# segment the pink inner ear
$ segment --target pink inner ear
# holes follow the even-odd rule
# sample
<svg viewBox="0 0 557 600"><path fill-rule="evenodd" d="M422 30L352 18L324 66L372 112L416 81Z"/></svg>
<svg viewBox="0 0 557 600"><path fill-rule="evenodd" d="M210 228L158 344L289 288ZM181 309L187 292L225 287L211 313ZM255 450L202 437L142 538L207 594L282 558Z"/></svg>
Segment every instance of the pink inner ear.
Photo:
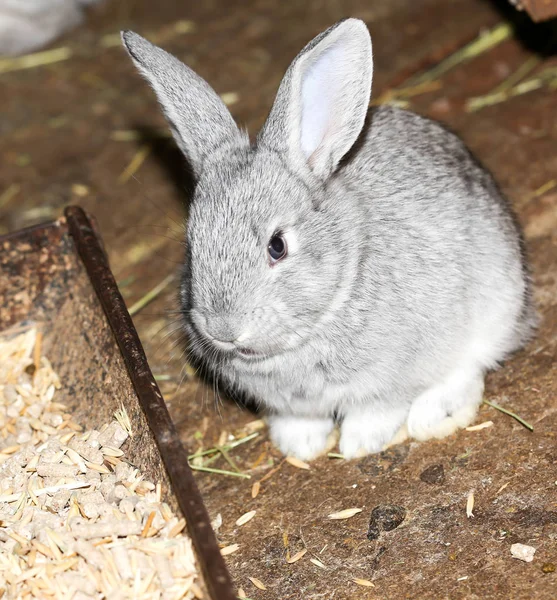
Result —
<svg viewBox="0 0 557 600"><path fill-rule="evenodd" d="M332 133L331 122L334 118L333 111L336 98L344 81L342 69L344 50L341 45L337 43L323 51L318 58L307 66L302 76L301 89L301 105L300 142L302 151L311 167L315 162L315 153L321 148L328 135Z"/></svg>
<svg viewBox="0 0 557 600"><path fill-rule="evenodd" d="M330 136L329 130L331 129L328 123L327 127L324 132L323 137L320 142L315 149L311 154L308 159L308 164L311 169L314 170L318 162L321 162L320 159L325 149L322 143L324 138L325 139Z"/></svg>
<svg viewBox="0 0 557 600"><path fill-rule="evenodd" d="M328 177L357 139L363 127L368 108L371 88L372 68L371 43L365 25L350 23L340 26L313 48L300 63L295 77L299 78L299 130L294 133L299 136L299 149L309 168L319 177Z"/></svg>

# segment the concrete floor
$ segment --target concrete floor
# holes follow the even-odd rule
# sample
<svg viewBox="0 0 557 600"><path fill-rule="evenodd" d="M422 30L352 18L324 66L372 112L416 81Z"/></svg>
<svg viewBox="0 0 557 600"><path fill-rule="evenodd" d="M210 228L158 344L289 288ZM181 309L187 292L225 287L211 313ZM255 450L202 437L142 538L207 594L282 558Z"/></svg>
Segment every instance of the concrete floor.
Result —
<svg viewBox="0 0 557 600"><path fill-rule="evenodd" d="M467 101L489 93L535 56L540 59L526 80L557 64L548 42L555 34L554 23L535 27L501 3L484 0L312 0L307 2L258 0L213 0L193 6L171 0L119 0L98 8L85 25L52 45L71 49L72 56L63 62L0 74L0 233L57 217L67 203L79 203L97 217L115 274L130 305L179 268L186 182L182 162L173 144L158 132L165 126L152 95L110 33L129 27L158 41L206 77L219 93L232 94L232 114L253 132L262 124L288 62L311 37L345 15L365 18L373 35L375 59L374 97L418 73L422 73L490 27L517 17L515 33L492 49L447 71L424 93L409 98L410 108L443 121L460 133L509 195L525 230L542 321L538 335L527 349L489 377L486 397L509 408L534 425L534 433L486 405L482 408L477 422L493 420L493 427L473 432L460 432L441 442L406 443L381 454L352 462L322 458L307 471L286 464L269 444L265 431L231 455L252 480L200 473L198 481L212 515L223 515L218 539L225 545L239 543L239 550L227 558L233 578L250 598L310 599L495 598L555 599L557 590L557 486L557 369L557 146L556 91L548 85L530 84L529 91L471 113ZM257 417L228 402L216 407L211 391L183 369L182 350L172 334L176 287L173 281L159 298L137 314L135 321L154 369L188 448L213 447L223 432L238 433ZM406 510L401 526L370 541L367 535L372 508L392 504ZM510 546L517 541L537 548L533 563L512 559ZM353 506L364 510L345 521L330 521L326 515ZM258 510L255 519L237 528L235 519L250 510ZM126 167L138 156L145 158L132 177L126 178ZM466 501L471 490L475 497L474 517L466 518ZM251 499L252 484L267 475L258 497ZM292 565L285 558L305 548L309 552ZM257 577L268 589L258 590L247 577ZM375 587L357 586L355 578L370 580ZM211 466L226 469L228 464L221 458Z"/></svg>

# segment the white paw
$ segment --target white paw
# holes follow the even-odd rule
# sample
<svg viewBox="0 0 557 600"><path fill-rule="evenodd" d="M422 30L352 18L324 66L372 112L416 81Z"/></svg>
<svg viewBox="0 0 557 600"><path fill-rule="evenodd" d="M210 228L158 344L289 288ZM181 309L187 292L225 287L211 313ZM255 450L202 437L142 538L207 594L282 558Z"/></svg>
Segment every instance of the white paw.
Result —
<svg viewBox="0 0 557 600"><path fill-rule="evenodd" d="M405 411L399 411L380 412L368 409L352 410L347 413L341 425L340 452L347 459L355 458L382 451L387 444L391 442L399 430L406 415Z"/></svg>
<svg viewBox="0 0 557 600"><path fill-rule="evenodd" d="M429 439L441 439L449 436L459 429L459 426L452 417L446 415L445 417L436 422L428 423L415 423L409 424L409 430L411 437L418 441L425 441Z"/></svg>
<svg viewBox="0 0 557 600"><path fill-rule="evenodd" d="M296 457L303 460L310 460L325 452L328 446L328 439L334 428L333 418L311 418L292 416L273 415L268 418L271 439L284 455Z"/></svg>
<svg viewBox="0 0 557 600"><path fill-rule="evenodd" d="M422 422L417 424L409 425L409 430L412 429L411 437L419 441L423 441L434 438L441 439L449 436L459 429L467 427L475 420L478 410L478 405L467 405L463 407L450 416L447 416L436 422L432 422L426 423Z"/></svg>
<svg viewBox="0 0 557 600"><path fill-rule="evenodd" d="M412 404L408 418L408 431L410 436L419 441L423 441L434 438L440 439L449 436L457 430L471 424L475 418L483 396L483 378L479 377L472 378L467 380L460 376L455 376L440 384L429 389L416 399Z"/></svg>
<svg viewBox="0 0 557 600"><path fill-rule="evenodd" d="M416 440L423 441L434 438L442 438L452 434L458 427L452 417L448 416L442 406L432 405L426 408L413 406L410 412L407 425L409 435Z"/></svg>

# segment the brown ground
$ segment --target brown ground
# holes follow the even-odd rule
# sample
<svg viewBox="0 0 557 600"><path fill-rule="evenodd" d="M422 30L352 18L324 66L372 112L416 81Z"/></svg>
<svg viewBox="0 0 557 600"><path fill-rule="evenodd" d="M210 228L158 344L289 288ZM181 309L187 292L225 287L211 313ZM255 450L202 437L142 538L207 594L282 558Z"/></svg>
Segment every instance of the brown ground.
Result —
<svg viewBox="0 0 557 600"><path fill-rule="evenodd" d="M487 598L557 598L557 573L548 572L557 561L557 373L554 365L557 342L557 187L550 185L557 172L556 93L548 85L475 112L466 111L466 99L489 93L544 46L555 27L548 25L533 30L526 20L515 36L473 60L456 65L440 79L440 88L411 98L411 108L444 121L458 131L493 172L510 197L525 227L542 321L539 335L526 350L489 378L486 397L507 406L534 425L534 433L486 405L477 421L493 420L494 426L477 432L461 432L442 442L406 443L380 455L352 462L322 458L307 471L284 464L262 484L258 498L251 499L251 485L280 463L281 456L270 447L265 433L231 453L241 468L253 475L251 480L201 473L197 479L212 515L222 514L221 543L241 545L227 560L234 579L250 598L310 599ZM115 274L130 305L179 267L184 179L180 159L173 145L155 134L164 124L152 96L119 47L103 48L100 39L124 27L161 35L165 46L203 74L220 93L236 92L238 99L231 112L253 132L262 123L281 77L290 60L313 35L345 15L364 17L374 35L375 95L434 64L476 36L478 32L515 15L506 6L484 0L313 0L309 1L221 0L193 4L164 0L114 0L94 14L88 24L53 45L71 47L74 56L62 63L1 74L0 117L0 233L58 216L66 203L80 203L98 218ZM211 393L192 377L178 387L182 371L181 351L168 336L176 284L135 317L154 372L167 377L161 384L186 444L195 449L194 433L203 433L202 447L213 447L223 430L235 433L256 417L227 402L216 412ZM399 527L368 541L367 534L372 508L388 504L405 508L406 517ZM527 564L511 558L510 545L516 541L536 547L534 562ZM133 178L123 182L118 178L143 146L150 151ZM350 507L364 509L346 521L328 521L327 514ZM138 129L141 139L115 141L114 131ZM234 524L240 514L257 508L257 517L239 529ZM194 31L177 35L172 24L179 20L193 21ZM291 555L306 547L308 553L295 564L286 563L286 540ZM466 498L473 489L475 496L474 518L466 518ZM534 73L557 65L548 51ZM357 587L352 578L370 579L376 587ZM263 580L268 590L258 591L247 577ZM230 468L221 457L212 467ZM320 559L326 569L311 564L311 557Z"/></svg>

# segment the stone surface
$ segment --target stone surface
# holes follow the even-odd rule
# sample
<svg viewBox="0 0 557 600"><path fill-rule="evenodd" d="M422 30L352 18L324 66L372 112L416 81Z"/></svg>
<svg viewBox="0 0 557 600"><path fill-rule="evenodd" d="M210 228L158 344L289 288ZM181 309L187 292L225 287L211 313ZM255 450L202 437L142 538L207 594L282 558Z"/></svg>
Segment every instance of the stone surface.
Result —
<svg viewBox="0 0 557 600"><path fill-rule="evenodd" d="M406 508L394 505L379 505L372 510L368 529L367 538L371 541L379 538L381 532L388 532L400 526L406 517Z"/></svg>

